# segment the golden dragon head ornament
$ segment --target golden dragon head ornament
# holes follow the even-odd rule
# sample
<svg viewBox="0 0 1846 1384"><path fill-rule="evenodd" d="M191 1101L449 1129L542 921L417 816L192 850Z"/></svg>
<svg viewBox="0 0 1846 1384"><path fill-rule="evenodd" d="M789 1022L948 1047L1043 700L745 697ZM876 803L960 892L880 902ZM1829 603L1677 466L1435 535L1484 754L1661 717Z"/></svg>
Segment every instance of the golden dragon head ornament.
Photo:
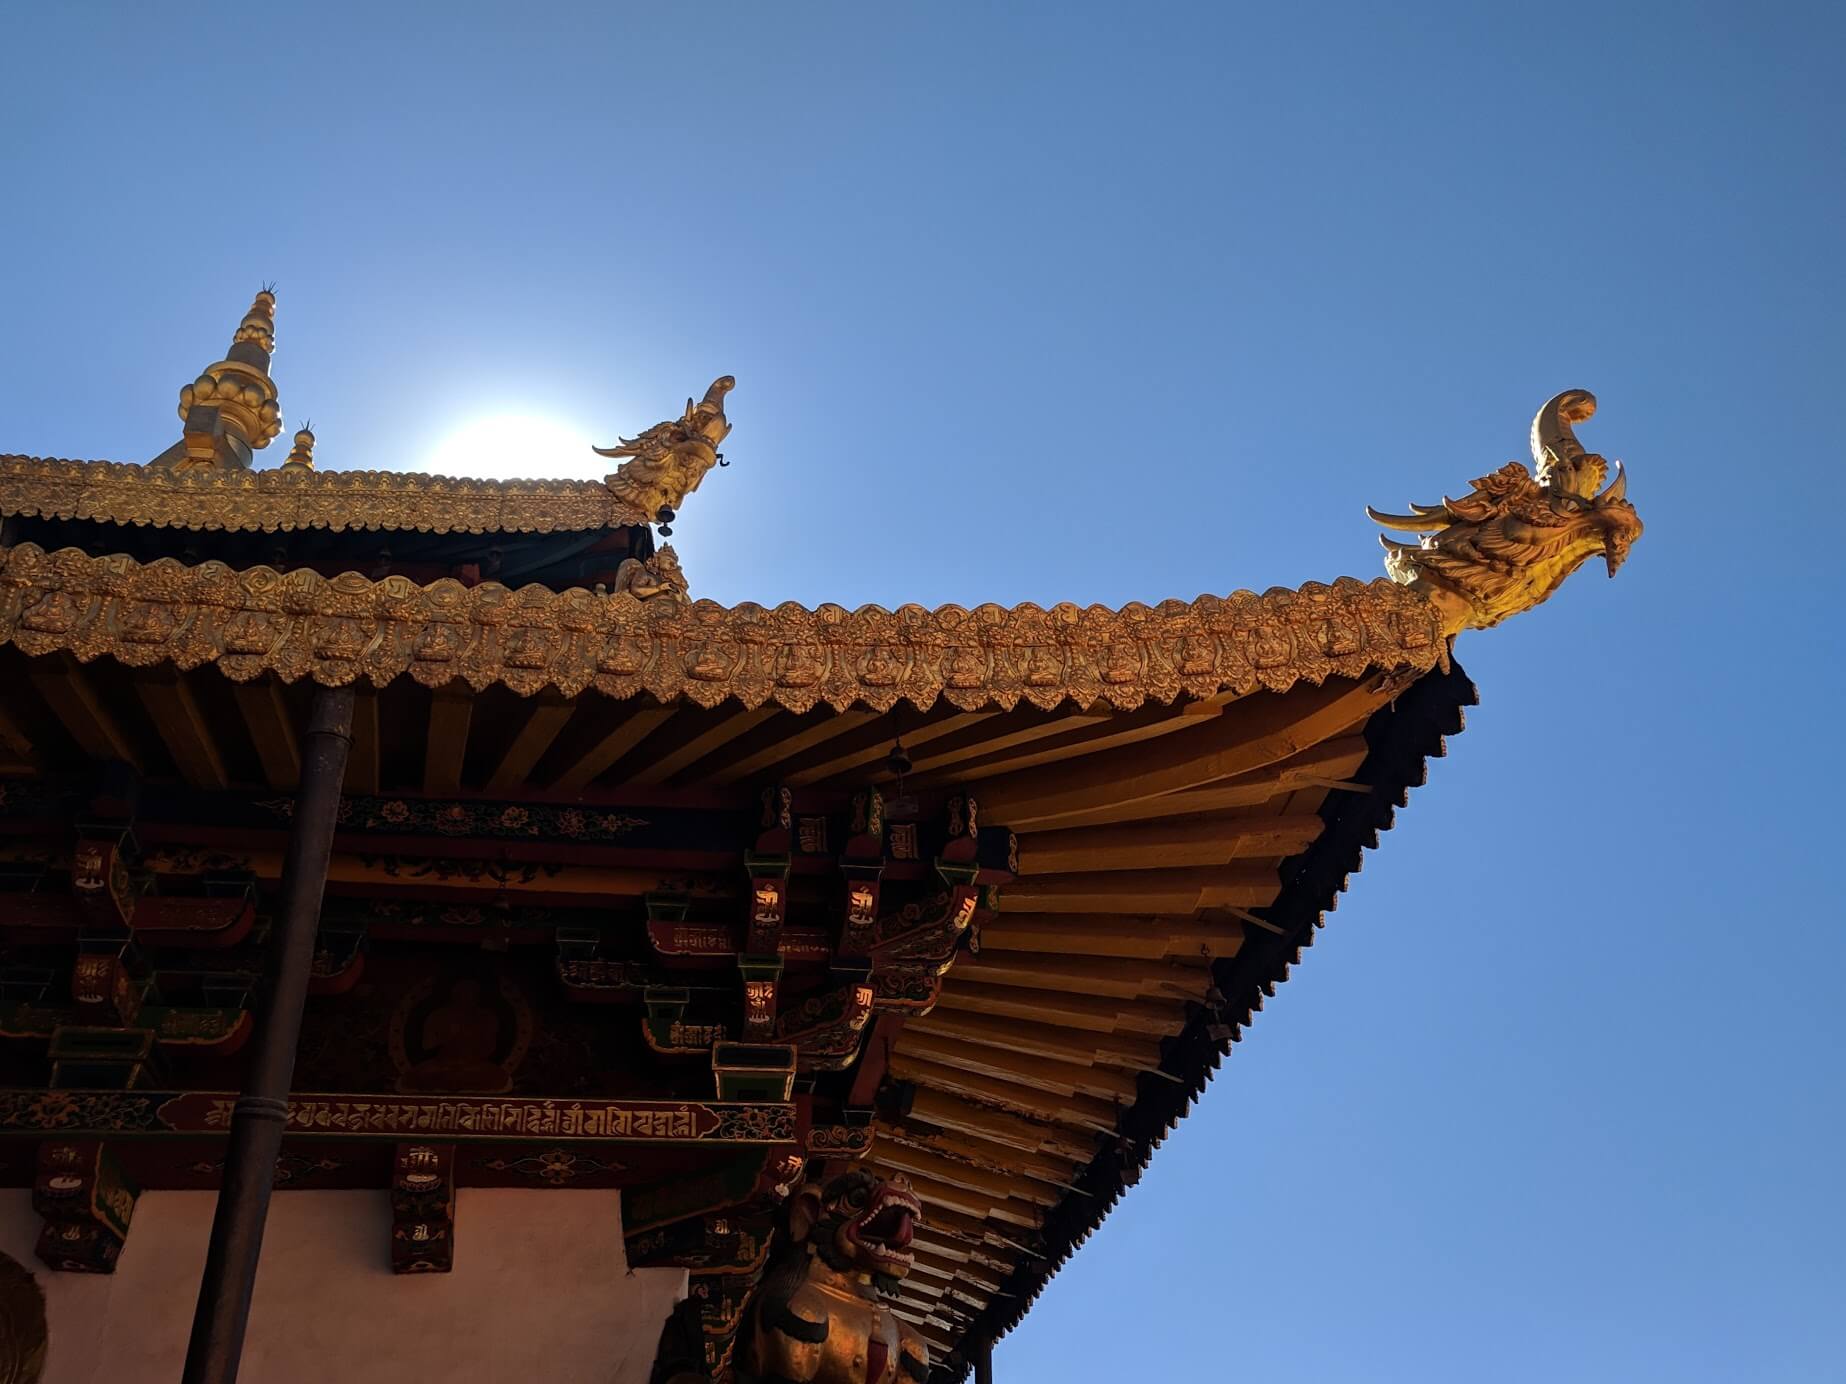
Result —
<svg viewBox="0 0 1846 1384"><path fill-rule="evenodd" d="M695 490L706 473L715 465L725 464L718 449L732 428L723 408L725 395L734 388L735 380L727 374L714 381L701 401L688 398L683 417L657 424L633 438L623 438L612 448L592 447L596 455L623 460L623 464L604 481L612 493L650 520L669 525L685 496Z"/></svg>
<svg viewBox="0 0 1846 1384"><path fill-rule="evenodd" d="M1572 426L1594 415L1596 398L1585 390L1567 390L1548 401L1534 418L1530 438L1535 474L1516 461L1474 481L1468 494L1433 505L1411 505L1409 514L1390 514L1367 508L1368 516L1388 529L1422 535L1417 542L1405 542L1381 535L1388 575L1422 592L1440 609L1447 632L1490 627L1545 600L1585 561L1600 554L1613 577L1644 528L1626 493L1626 477L1620 462L1605 488L1610 464L1578 443Z"/></svg>

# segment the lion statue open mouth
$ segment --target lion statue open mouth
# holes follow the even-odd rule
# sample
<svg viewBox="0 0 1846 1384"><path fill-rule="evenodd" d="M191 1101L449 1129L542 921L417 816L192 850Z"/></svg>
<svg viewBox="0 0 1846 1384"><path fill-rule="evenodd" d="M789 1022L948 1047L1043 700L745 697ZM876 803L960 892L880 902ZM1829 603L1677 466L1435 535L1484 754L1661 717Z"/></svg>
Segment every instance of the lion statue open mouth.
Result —
<svg viewBox="0 0 1846 1384"><path fill-rule="evenodd" d="M921 1203L902 1179L886 1181L869 1172L854 1169L821 1184L806 1184L790 1198L781 1250L752 1305L740 1380L776 1381L785 1384L919 1384L929 1376L928 1346L886 1303L914 1264L913 1235L924 1214Z"/></svg>

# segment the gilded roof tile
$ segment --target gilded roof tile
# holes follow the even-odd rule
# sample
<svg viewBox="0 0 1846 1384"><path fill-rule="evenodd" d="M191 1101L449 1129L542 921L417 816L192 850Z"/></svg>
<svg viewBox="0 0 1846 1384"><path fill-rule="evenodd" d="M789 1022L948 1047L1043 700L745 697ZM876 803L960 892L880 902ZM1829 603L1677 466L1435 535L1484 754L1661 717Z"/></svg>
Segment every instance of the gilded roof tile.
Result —
<svg viewBox="0 0 1846 1384"><path fill-rule="evenodd" d="M432 533L548 533L645 524L653 518L619 497L602 481L485 480L409 472L202 468L184 471L104 461L76 461L5 455L0 456L0 514L89 520L127 525L229 531L356 530L409 530Z"/></svg>

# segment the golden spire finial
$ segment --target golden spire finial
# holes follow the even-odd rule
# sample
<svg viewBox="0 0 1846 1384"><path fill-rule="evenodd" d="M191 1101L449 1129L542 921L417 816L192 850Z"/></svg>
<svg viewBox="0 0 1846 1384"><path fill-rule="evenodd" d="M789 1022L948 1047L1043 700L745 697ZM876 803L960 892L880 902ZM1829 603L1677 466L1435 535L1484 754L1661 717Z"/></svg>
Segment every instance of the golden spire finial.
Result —
<svg viewBox="0 0 1846 1384"><path fill-rule="evenodd" d="M267 446L281 431L282 421L277 389L268 372L274 348L274 314L276 299L272 285L260 289L236 331L225 357L180 390L178 412L184 423L184 438L154 460L154 465L181 470L213 466L248 469L253 451Z"/></svg>
<svg viewBox="0 0 1846 1384"><path fill-rule="evenodd" d="M304 423L304 427L294 435L293 448L284 462L281 469L291 471L313 471L315 467L312 453L315 442L315 436L311 429L311 423Z"/></svg>

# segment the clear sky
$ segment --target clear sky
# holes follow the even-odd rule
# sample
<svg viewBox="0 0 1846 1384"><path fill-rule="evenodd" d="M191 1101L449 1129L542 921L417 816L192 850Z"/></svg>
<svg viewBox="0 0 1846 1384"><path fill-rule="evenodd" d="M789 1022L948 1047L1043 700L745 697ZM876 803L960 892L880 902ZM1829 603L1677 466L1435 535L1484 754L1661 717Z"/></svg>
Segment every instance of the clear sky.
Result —
<svg viewBox="0 0 1846 1384"><path fill-rule="evenodd" d="M1431 499L1516 456L1540 401L1577 385L1602 399L1585 443L1626 462L1647 533L1614 583L1587 568L1547 607L1458 647L1484 702L1189 1121L997 1355L1002 1380L1837 1380L1846 1375L1846 1047L1839 1010L1846 946L1835 883L1841 786L1841 374L1846 362L1846 137L1834 5L583 6L15 6L0 45L0 450L143 461L177 438L176 388L218 356L258 284L279 281L277 376L290 425L312 416L323 466L601 475L576 448L668 417L718 373L736 374L730 459L685 506L674 539L697 595L729 601L1145 601L1378 571L1365 505Z"/></svg>

